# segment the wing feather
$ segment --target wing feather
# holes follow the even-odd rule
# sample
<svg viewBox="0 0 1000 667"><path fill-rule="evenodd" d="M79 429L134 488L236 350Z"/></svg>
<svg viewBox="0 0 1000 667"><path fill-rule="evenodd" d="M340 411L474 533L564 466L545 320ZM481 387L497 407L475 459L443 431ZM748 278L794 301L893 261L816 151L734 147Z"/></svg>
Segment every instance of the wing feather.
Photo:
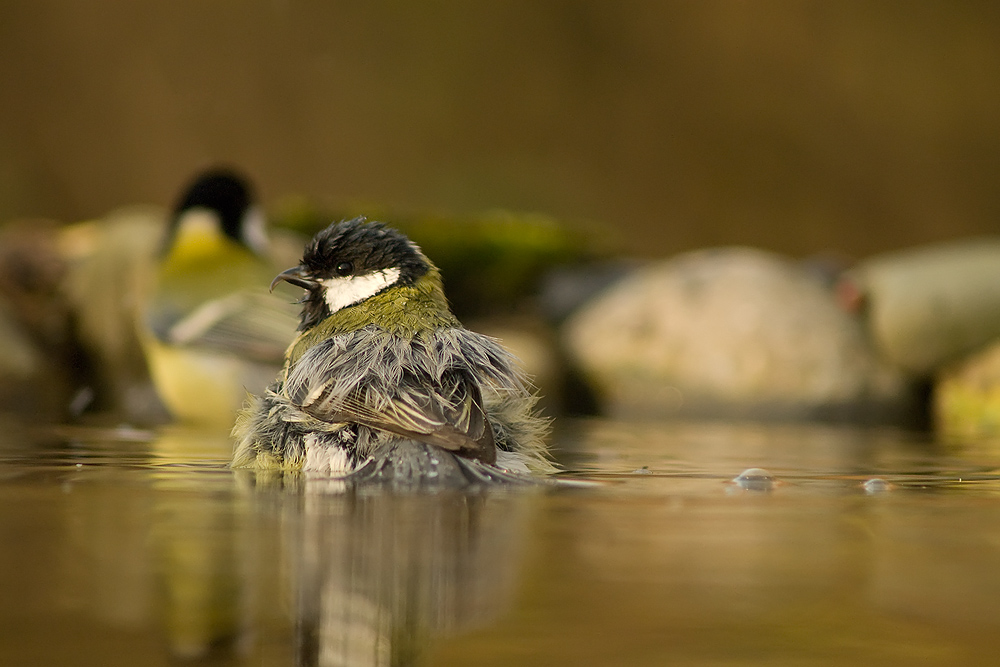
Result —
<svg viewBox="0 0 1000 667"><path fill-rule="evenodd" d="M181 319L171 322L162 335L165 340L176 345L187 345L217 349L259 361L280 363L289 344L294 337L298 321L295 305L264 293L240 292L204 303Z"/></svg>
<svg viewBox="0 0 1000 667"><path fill-rule="evenodd" d="M451 367L439 372L428 372L433 363L411 363L399 358L397 345L375 345L356 348L357 341L334 340L317 345L303 356L289 374L286 389L291 402L314 418L331 423L356 423L440 447L483 462L494 463L496 456L493 429L484 411L481 390L469 369Z"/></svg>

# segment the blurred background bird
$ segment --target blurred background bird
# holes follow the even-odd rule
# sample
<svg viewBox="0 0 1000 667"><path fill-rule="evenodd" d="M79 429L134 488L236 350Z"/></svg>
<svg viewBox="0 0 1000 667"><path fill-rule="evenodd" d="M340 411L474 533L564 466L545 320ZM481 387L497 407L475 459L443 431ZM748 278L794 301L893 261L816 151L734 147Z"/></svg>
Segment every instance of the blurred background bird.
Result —
<svg viewBox="0 0 1000 667"><path fill-rule="evenodd" d="M230 426L248 391L260 392L273 380L282 363L284 351L295 335L298 308L289 294L269 293L268 286L277 270L262 211L247 180L230 169L213 169L198 176L184 191L173 210L144 306L139 314L140 339L157 392L174 419L194 424Z"/></svg>

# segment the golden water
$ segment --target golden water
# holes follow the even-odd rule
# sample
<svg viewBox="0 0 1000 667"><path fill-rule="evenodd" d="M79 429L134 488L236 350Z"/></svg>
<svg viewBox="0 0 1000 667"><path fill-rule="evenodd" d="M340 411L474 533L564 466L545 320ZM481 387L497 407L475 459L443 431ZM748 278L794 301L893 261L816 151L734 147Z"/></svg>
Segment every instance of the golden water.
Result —
<svg viewBox="0 0 1000 667"><path fill-rule="evenodd" d="M0 461L0 665L391 665L682 665L991 664L1000 642L1000 456L985 443L949 447L900 431L812 426L619 422L595 421L564 423L557 440L562 464L593 486L471 495L402 496L346 493L330 480L235 473L224 467L229 445L224 437L172 430L156 434L127 431L32 432L5 427ZM767 469L774 480L770 490L750 490L730 480L751 466ZM874 477L887 484L863 485Z"/></svg>

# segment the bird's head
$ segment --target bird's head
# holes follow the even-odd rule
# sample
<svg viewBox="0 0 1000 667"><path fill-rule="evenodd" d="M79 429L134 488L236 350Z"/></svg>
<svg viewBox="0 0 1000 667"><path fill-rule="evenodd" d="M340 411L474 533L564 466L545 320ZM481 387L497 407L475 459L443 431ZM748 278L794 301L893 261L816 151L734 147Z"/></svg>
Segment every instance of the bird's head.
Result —
<svg viewBox="0 0 1000 667"><path fill-rule="evenodd" d="M270 285L272 289L280 280L306 289L301 317L300 330L307 330L331 315L343 309L363 302L394 288L414 285L422 279L432 278L439 281L431 263L416 245L401 233L381 223L359 218L333 224L316 235L306 247L300 264L279 274Z"/></svg>
<svg viewBox="0 0 1000 667"><path fill-rule="evenodd" d="M255 194L248 180L237 172L224 168L218 168L201 173L185 189L173 209L165 251L185 243L196 249L199 245L207 246L225 239L241 245L262 256L266 255L268 242L265 227L265 218L255 199Z"/></svg>

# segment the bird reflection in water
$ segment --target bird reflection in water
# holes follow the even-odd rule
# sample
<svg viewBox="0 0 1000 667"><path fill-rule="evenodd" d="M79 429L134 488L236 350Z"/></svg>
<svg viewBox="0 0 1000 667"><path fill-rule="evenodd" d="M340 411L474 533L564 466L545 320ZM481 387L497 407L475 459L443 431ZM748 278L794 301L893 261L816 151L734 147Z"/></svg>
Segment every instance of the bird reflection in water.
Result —
<svg viewBox="0 0 1000 667"><path fill-rule="evenodd" d="M280 529L283 555L287 560L294 614L296 665L417 665L433 637L481 627L500 615L508 606L516 584L521 538L535 493L528 487L430 493L398 492L368 487L346 488L336 480L304 477L265 479L264 474L247 472L242 481L250 481L254 498L266 506L276 499L281 507ZM287 502L290 492L296 503Z"/></svg>
<svg viewBox="0 0 1000 667"><path fill-rule="evenodd" d="M120 524L116 534L146 534L151 578L141 585L151 596L130 585L128 594L153 602L148 619L155 620L172 656L191 664L267 664L379 666L420 664L433 639L490 624L508 608L516 588L524 532L544 484L499 485L461 490L399 490L371 484L353 486L327 476L272 471L230 470L217 465L226 439L167 430L153 442L150 466L140 470L149 483L130 506L145 508L142 516ZM122 566L116 540L100 544L101 561Z"/></svg>

